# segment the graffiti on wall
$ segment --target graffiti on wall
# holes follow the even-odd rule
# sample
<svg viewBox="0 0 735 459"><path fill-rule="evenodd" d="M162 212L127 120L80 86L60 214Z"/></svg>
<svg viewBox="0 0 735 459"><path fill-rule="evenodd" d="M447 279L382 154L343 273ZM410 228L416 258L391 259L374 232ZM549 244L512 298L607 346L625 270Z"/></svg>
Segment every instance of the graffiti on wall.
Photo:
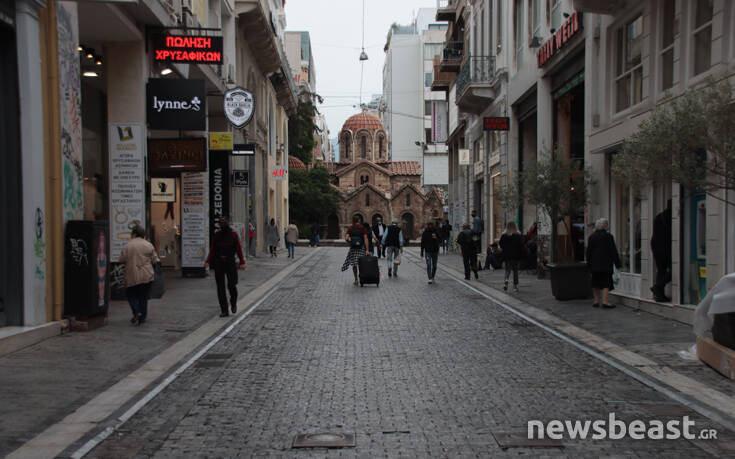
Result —
<svg viewBox="0 0 735 459"><path fill-rule="evenodd" d="M59 2L57 10L59 71L61 130L62 168L63 217L65 221L72 219L83 219L83 198L82 185L83 181L82 158L81 86L80 77L80 67L77 47L78 39L78 29L76 9L76 4L67 2Z"/></svg>
<svg viewBox="0 0 735 459"><path fill-rule="evenodd" d="M40 208L36 208L35 217L35 238L33 246L34 254L36 258L34 272L36 279L41 280L45 280L45 253L44 230L44 216L43 212Z"/></svg>

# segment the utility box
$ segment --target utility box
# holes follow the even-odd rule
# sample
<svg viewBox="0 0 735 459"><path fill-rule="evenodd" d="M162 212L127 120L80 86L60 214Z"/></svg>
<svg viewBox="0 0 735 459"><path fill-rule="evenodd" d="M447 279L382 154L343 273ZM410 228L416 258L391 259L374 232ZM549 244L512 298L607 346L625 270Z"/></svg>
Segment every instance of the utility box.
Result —
<svg viewBox="0 0 735 459"><path fill-rule="evenodd" d="M109 306L108 281L109 253L109 226L107 221L86 221L77 220L67 222L65 234L64 249L64 316L72 316L76 318L87 318L106 314Z"/></svg>

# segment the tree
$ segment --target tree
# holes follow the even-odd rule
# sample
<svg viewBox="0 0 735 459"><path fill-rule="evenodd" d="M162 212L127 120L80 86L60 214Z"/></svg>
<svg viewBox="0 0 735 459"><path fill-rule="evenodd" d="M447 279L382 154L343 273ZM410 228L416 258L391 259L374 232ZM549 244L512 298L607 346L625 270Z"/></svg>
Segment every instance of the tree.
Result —
<svg viewBox="0 0 735 459"><path fill-rule="evenodd" d="M326 168L318 166L308 170L294 169L289 172L289 204L291 219L303 225L321 220L326 216L337 211L339 192L329 183L329 173Z"/></svg>
<svg viewBox="0 0 735 459"><path fill-rule="evenodd" d="M538 207L549 217L551 222L557 222L561 218L567 229L567 235L573 252L574 246L572 239L572 232L567 223L567 218L584 212L584 208L589 202L589 194L588 190L594 183L589 170L580 168L578 162L567 158L558 150L554 150L551 155L542 155L548 159L541 159L534 163L518 174L516 178L502 188L499 198L506 209L516 209L524 202Z"/></svg>
<svg viewBox="0 0 735 459"><path fill-rule="evenodd" d="M320 131L314 120L315 116L319 113L314 102L318 101L321 105L323 101L322 97L303 88L300 93L297 108L297 113L293 116L289 118L288 132L289 138L289 154L301 159L305 164L309 164L312 160L312 153L316 143L314 136L315 133Z"/></svg>
<svg viewBox="0 0 735 459"><path fill-rule="evenodd" d="M728 82L714 83L710 81L705 88L688 90L679 96L672 98L655 108L648 119L642 122L637 132L624 142L621 152L613 158L612 171L615 179L638 188L642 185L676 182L690 192L703 192L719 200L727 200L717 195L723 190L735 190L735 105L733 101L733 86Z"/></svg>

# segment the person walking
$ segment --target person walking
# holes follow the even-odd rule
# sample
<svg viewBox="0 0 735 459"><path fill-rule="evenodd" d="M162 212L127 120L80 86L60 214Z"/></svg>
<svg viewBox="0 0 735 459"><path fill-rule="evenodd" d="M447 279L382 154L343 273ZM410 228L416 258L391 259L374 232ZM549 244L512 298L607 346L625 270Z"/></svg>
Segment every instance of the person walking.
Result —
<svg viewBox="0 0 735 459"><path fill-rule="evenodd" d="M271 218L270 222L267 229L266 237L266 241L271 257L277 257L277 247L280 240L280 235L279 230L274 218Z"/></svg>
<svg viewBox="0 0 735 459"><path fill-rule="evenodd" d="M604 218L599 218L595 224L595 230L588 240L586 255L587 262L591 275L591 285L593 289L594 302L592 307L614 308L615 306L608 303L608 299L609 291L614 289L613 278L614 266L620 269L621 263L613 236L608 231L608 220Z"/></svg>
<svg viewBox="0 0 735 459"><path fill-rule="evenodd" d="M672 222L671 200L668 200L666 209L655 216L653 224L653 232L650 243L652 252L656 266L656 277L654 285L651 288L655 301L660 302L664 302L669 300L665 294L665 285L672 280L671 270Z"/></svg>
<svg viewBox="0 0 735 459"><path fill-rule="evenodd" d="M499 244L503 254L503 259L505 263L505 272L504 285L503 289L507 291L511 272L513 275L513 286L514 292L518 292L518 272L520 260L523 258L523 239L514 221L508 221L506 225L506 229L500 239Z"/></svg>
<svg viewBox="0 0 735 459"><path fill-rule="evenodd" d="M404 242L403 232L401 228L398 224L398 221L394 219L391 224L386 230L381 241L381 245L385 248L387 265L388 267L388 276L392 277L393 275L397 276L398 267L401 261L400 256L403 250Z"/></svg>
<svg viewBox="0 0 735 459"><path fill-rule="evenodd" d="M123 247L118 261L124 264L126 295L133 314L131 323L141 325L147 321L147 306L151 285L154 279L154 263L158 263L159 259L152 244L145 239L145 230L140 226L135 226L131 232L132 239Z"/></svg>
<svg viewBox="0 0 735 459"><path fill-rule="evenodd" d="M484 231L484 223L478 214L476 210L473 210L471 214L472 216L472 224L473 240L475 244L475 252L476 256L481 253L482 235ZM478 271L481 267L479 258L475 260Z"/></svg>
<svg viewBox="0 0 735 459"><path fill-rule="evenodd" d="M440 237L432 222L428 222L425 229L422 234L420 248L420 252L423 258L425 254L428 280L428 284L433 284L437 268L439 250L440 246Z"/></svg>
<svg viewBox="0 0 735 459"><path fill-rule="evenodd" d="M319 234L319 224L316 222L314 222L311 228L310 239L310 246L313 247L317 246L318 242Z"/></svg>
<svg viewBox="0 0 735 459"><path fill-rule="evenodd" d="M381 217L377 217L376 222L373 226L372 231L376 241L376 254L378 258L385 257L385 247L382 243L383 236L387 228L383 223Z"/></svg>
<svg viewBox="0 0 735 459"><path fill-rule="evenodd" d="M347 230L345 239L349 245L349 250L346 258L342 266L341 271L346 271L351 265L354 275L354 285L358 285L358 259L366 255L366 248L368 247L369 243L365 229L360 222L361 221L359 216L353 216L353 223Z"/></svg>
<svg viewBox="0 0 735 459"><path fill-rule="evenodd" d="M452 225L450 225L449 220L445 220L443 224L440 229L441 243L444 253L447 253L449 246L449 241L451 234L452 229Z"/></svg>
<svg viewBox="0 0 735 459"><path fill-rule="evenodd" d="M288 253L288 258L294 259L295 254L295 246L298 240L298 228L292 221L288 226L285 235L285 241Z"/></svg>
<svg viewBox="0 0 735 459"><path fill-rule="evenodd" d="M466 281L470 279L470 271L474 271L475 279L479 279L477 267L477 255L475 242L473 239L473 232L469 224L465 223L457 237L457 242L460 247L463 260L465 277Z"/></svg>
<svg viewBox="0 0 735 459"><path fill-rule="evenodd" d="M214 268L218 299L221 310L220 318L229 316L227 294L229 290L231 310L233 314L237 312L237 305L238 295L237 291L238 275L235 256L239 257L239 269L245 269L245 262L240 241L236 232L232 230L226 217L221 217L219 221L220 229L214 234L210 252L205 263L205 269L210 265Z"/></svg>
<svg viewBox="0 0 735 459"><path fill-rule="evenodd" d="M371 226L368 223L362 222L362 225L368 240L367 254L373 255L374 242L374 238Z"/></svg>
<svg viewBox="0 0 735 459"><path fill-rule="evenodd" d="M255 249L253 245L253 243L255 236L255 227L253 223L252 222L252 215L248 224L248 244L247 249L250 254L254 254L255 253Z"/></svg>

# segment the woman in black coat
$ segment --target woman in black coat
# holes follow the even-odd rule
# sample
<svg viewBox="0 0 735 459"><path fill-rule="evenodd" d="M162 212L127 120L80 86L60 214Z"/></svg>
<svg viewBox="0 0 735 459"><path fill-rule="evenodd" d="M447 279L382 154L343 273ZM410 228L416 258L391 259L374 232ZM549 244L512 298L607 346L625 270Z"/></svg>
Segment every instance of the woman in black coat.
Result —
<svg viewBox="0 0 735 459"><path fill-rule="evenodd" d="M523 256L523 240L514 221L509 221L506 225L506 229L500 239L499 244L502 251L502 256L505 263L505 271L504 290L507 290L511 271L513 274L514 292L518 292L518 275L519 263Z"/></svg>
<svg viewBox="0 0 735 459"><path fill-rule="evenodd" d="M604 218L599 218L595 225L595 232L589 237L586 254L587 263L591 273L591 285L593 289L594 301L593 307L598 307L600 304L600 290L602 293L602 308L614 308L608 302L609 291L614 288L613 281L613 265L618 268L622 267L613 236L607 231L608 227L608 220Z"/></svg>

